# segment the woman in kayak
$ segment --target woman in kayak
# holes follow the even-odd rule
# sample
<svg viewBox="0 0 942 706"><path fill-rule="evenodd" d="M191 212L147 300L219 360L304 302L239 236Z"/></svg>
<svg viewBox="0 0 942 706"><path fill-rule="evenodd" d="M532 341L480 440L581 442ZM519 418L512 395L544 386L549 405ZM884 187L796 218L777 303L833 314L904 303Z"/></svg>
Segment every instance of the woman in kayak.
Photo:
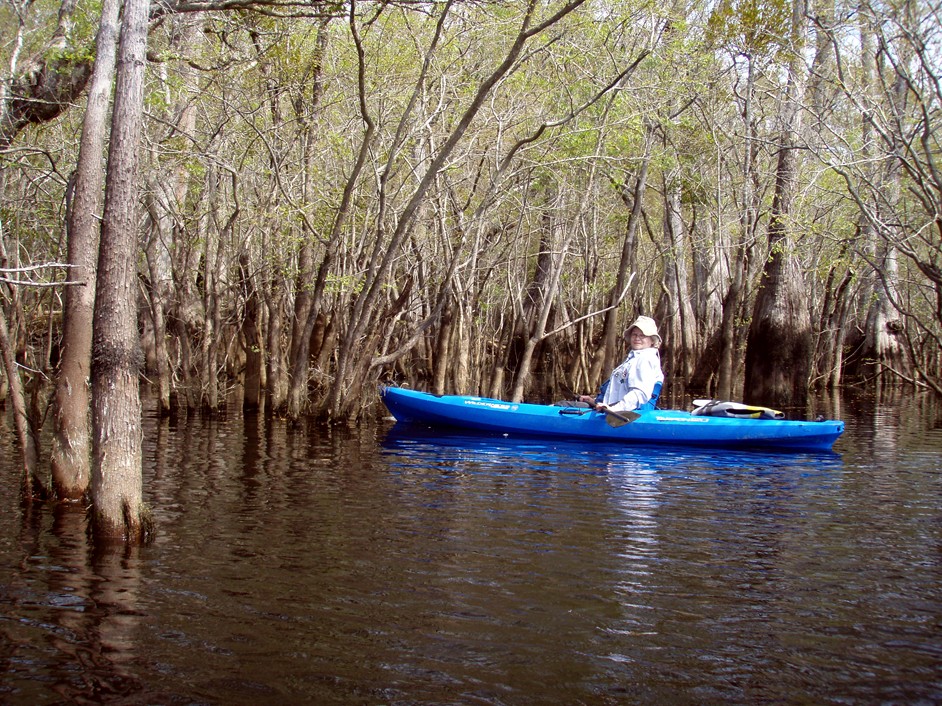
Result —
<svg viewBox="0 0 942 706"><path fill-rule="evenodd" d="M627 329L624 336L630 348L628 356L613 372L609 380L603 384L600 394L596 397L581 395L579 399L601 411L609 410L615 412L631 411L641 407L650 401L655 393L655 387L663 384L664 377L661 366L658 348L661 342L655 321L651 317L639 316Z"/></svg>

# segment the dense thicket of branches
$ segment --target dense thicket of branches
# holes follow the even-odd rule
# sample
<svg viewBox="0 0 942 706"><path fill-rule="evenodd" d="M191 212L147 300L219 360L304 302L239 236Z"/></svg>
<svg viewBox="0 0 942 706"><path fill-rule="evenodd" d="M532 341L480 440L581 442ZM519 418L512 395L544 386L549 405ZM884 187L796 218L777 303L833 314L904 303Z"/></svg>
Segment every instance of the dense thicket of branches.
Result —
<svg viewBox="0 0 942 706"><path fill-rule="evenodd" d="M395 381L433 390L546 399L570 389L592 390L619 354L615 334L636 313L654 314L662 327L668 383L699 396L715 394L768 404L812 388L888 374L942 391L942 177L940 147L939 8L931 2L798 4L775 0L736 0L696 5L574 1L570 2L263 3L164 5L151 21L147 64L137 312L148 372L164 411L222 407L236 390L244 404L291 417L312 413L348 420L376 403L377 382ZM38 423L61 357L63 288L26 286L22 267L67 259L66 198L76 165L98 24L97 3L12 2L0 7L5 75L0 102L1 277L4 335L20 366L4 366L3 391L20 375Z"/></svg>

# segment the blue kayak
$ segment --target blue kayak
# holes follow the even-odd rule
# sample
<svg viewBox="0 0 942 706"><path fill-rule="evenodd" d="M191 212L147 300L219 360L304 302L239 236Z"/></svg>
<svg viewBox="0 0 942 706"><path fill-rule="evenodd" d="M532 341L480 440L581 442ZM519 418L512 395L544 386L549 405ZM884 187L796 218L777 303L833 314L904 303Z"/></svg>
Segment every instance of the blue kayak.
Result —
<svg viewBox="0 0 942 706"><path fill-rule="evenodd" d="M516 436L646 444L676 445L739 449L761 449L785 451L829 451L844 429L844 421L810 421L702 416L685 411L652 409L617 418L605 413L584 408L510 402L473 396L447 395L440 396L398 387L381 387L381 399L398 422Z"/></svg>

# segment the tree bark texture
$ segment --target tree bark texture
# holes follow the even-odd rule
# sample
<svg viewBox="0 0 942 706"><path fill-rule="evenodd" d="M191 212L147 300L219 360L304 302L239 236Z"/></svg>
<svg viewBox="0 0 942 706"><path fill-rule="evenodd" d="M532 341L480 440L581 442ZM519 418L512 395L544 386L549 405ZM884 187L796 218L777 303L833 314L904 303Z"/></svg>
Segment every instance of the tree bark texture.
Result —
<svg viewBox="0 0 942 706"><path fill-rule="evenodd" d="M35 492L42 492L43 484L38 480L39 466L39 447L27 407L22 382L18 372L13 345L10 335L6 316L0 302L0 355L2 355L4 372L8 382L17 440L19 444L23 463L23 493L25 498L32 498Z"/></svg>
<svg viewBox="0 0 942 706"><path fill-rule="evenodd" d="M105 0L102 7L95 62L87 101L73 195L67 215L68 259L72 266L70 277L82 285L66 287L63 319L62 352L55 394L54 421L51 460L53 491L62 500L78 500L87 493L91 472L90 384L93 323L100 227L97 217L101 210L108 112L115 71L120 0Z"/></svg>
<svg viewBox="0 0 942 706"><path fill-rule="evenodd" d="M102 542L120 540L133 544L143 541L147 527L142 505L141 405L139 391L141 356L138 337L136 260L139 230L140 158L143 111L143 84L149 0L126 0L118 56L116 85L98 269L99 278L95 304L92 377L93 396L92 413L94 444L91 486L93 537Z"/></svg>
<svg viewBox="0 0 942 706"><path fill-rule="evenodd" d="M689 379L693 370L694 357L696 350L696 327L686 266L689 250L687 233L681 212L681 196L678 183L666 183L664 191L664 241L665 253L663 271L662 294L656 310L656 316L665 351L663 362L666 378L683 382Z"/></svg>
<svg viewBox="0 0 942 706"><path fill-rule="evenodd" d="M882 382L885 371L892 370L905 375L909 375L906 354L898 335L901 329L894 301L898 298L899 285L898 252L892 241L898 239L881 233L871 223L863 232L870 237L862 243L872 261L877 266L871 279L872 287L871 303L867 313L862 357L864 362L861 373L867 378L875 377ZM882 229L897 235L894 223L900 200L902 169L898 156L904 152L901 143L904 136L890 133L883 136L892 143L884 146L891 155L881 167L876 168L875 180L879 187L874 199L873 210L877 213ZM872 29L864 23L861 34L864 89L868 94L875 90L878 61ZM893 112L905 103L908 87L902 77L891 75L893 82L881 84L890 97ZM864 114L862 129L864 136L874 134L873 116ZM902 124L902 116L895 115L896 120ZM883 76L880 81L888 80Z"/></svg>
<svg viewBox="0 0 942 706"><path fill-rule="evenodd" d="M792 209L797 172L797 136L801 126L800 109L803 81L799 74L801 66L798 48L804 35L804 3L800 0L793 0L792 29L792 53L781 111L782 130L779 145L774 194L768 236L770 255L766 261L753 310L747 344L745 389L748 400L761 401L765 404L785 405L802 400L807 394L811 370L812 346L811 323L801 271L790 244L788 223Z"/></svg>
<svg viewBox="0 0 942 706"><path fill-rule="evenodd" d="M260 304L257 290L249 272L247 260L243 257L240 263L241 280L240 285L244 300L244 308L241 330L244 343L245 355L243 411L249 413L257 412L261 404L262 380L262 344L260 325Z"/></svg>
<svg viewBox="0 0 942 706"><path fill-rule="evenodd" d="M150 236L147 241L146 258L148 266L150 285L149 299L151 320L154 332L154 340L156 368L154 372L156 379L158 413L162 416L170 415L171 405L170 399L171 385L170 355L168 345L167 309L173 289L172 275L170 270L169 255L165 241L170 235L162 232L165 218L161 215L151 192L146 199L150 221ZM157 187L155 183L149 191L153 192Z"/></svg>
<svg viewBox="0 0 942 706"><path fill-rule="evenodd" d="M731 278L730 285L724 298L722 319L717 338L719 348L716 396L721 399L730 399L734 397L737 374L738 353L743 345L737 336L742 310L747 299L752 253L755 244L759 198L756 192L756 151L753 106L756 77L756 69L752 57L747 57L745 93L743 97L743 125L745 133L743 139L744 154L742 170L743 178L739 241L735 249L734 261L730 264Z"/></svg>

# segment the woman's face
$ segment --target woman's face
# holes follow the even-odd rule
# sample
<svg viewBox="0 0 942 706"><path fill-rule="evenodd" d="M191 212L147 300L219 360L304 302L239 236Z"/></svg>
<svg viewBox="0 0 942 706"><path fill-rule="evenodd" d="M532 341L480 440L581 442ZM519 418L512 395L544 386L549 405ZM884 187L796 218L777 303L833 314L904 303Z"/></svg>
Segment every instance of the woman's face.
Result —
<svg viewBox="0 0 942 706"><path fill-rule="evenodd" d="M645 335L637 327L633 327L624 335L630 346L631 350L640 350L652 347L654 343L653 338Z"/></svg>

